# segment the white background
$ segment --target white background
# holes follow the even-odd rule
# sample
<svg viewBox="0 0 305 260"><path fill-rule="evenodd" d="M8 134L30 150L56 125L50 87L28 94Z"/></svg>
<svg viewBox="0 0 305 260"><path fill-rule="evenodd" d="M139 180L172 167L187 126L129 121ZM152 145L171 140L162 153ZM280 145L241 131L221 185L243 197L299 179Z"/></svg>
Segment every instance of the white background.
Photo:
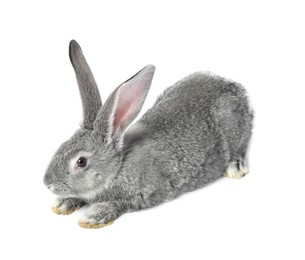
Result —
<svg viewBox="0 0 305 260"><path fill-rule="evenodd" d="M190 1L54 1L0 1L0 109L1 117L0 153L0 186L1 200L0 259L261 259L305 259L305 224L304 201L305 195L304 144L304 124L305 50L304 29L305 21L303 1ZM81 104L74 74L68 56L68 44L71 39L76 39L81 46L94 73L104 101L114 88L149 63L156 65L157 70L144 110L150 107L161 91L183 77L195 71L209 71L242 83L247 89L256 113L254 133L249 154L250 174L241 180L223 179L207 187L150 210L123 215L111 226L96 230L81 229L76 223L85 210L66 216L56 216L50 209L54 196L42 183L44 172L53 154L61 143L71 136L78 127L81 120Z"/></svg>

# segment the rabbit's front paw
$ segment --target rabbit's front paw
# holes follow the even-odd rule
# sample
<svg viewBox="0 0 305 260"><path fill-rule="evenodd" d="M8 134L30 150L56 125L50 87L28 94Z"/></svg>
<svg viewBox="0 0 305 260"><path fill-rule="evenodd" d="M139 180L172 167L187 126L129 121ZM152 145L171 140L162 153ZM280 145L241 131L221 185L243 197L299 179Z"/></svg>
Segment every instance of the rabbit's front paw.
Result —
<svg viewBox="0 0 305 260"><path fill-rule="evenodd" d="M114 203L108 202L104 202L102 203L97 203L91 206L87 212L85 214L79 221L79 225L84 228L99 228L112 224L115 219L119 216L117 209Z"/></svg>
<svg viewBox="0 0 305 260"><path fill-rule="evenodd" d="M68 215L72 213L76 210L80 208L85 204L82 200L75 198L57 198L54 203L52 207L52 211L57 214Z"/></svg>

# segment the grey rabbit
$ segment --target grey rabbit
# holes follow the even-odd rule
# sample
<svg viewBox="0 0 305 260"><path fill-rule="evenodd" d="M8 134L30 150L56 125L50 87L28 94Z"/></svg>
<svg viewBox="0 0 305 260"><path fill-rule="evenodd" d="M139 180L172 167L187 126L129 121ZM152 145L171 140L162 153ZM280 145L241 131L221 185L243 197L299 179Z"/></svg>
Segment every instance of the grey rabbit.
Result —
<svg viewBox="0 0 305 260"><path fill-rule="evenodd" d="M79 222L80 226L87 228L99 228L111 223L124 213L149 208L173 199L184 193L200 188L226 175L231 178L240 178L247 173L246 153L252 129L253 113L244 88L239 84L208 73L195 73L181 80L165 90L152 107L134 124L127 128L140 112L150 87L155 70L153 65L147 66L115 89L103 106L97 85L80 47L76 41L72 40L69 46L70 59L75 71L83 107L83 120L81 126L70 139L61 145L49 165L44 177L44 183L58 198L53 206L53 211L58 214L69 214L86 204L91 205Z"/></svg>

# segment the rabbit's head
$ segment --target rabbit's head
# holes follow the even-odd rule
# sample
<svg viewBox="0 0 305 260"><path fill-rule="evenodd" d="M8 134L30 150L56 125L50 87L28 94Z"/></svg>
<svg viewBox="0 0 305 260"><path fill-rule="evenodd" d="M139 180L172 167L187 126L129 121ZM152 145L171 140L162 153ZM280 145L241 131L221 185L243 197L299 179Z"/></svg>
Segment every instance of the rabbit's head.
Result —
<svg viewBox="0 0 305 260"><path fill-rule="evenodd" d="M81 128L75 132L71 138L60 146L48 167L44 177L44 183L52 192L60 196L67 197L76 197L93 198L100 192L106 189L110 185L120 166L122 157L122 144L124 131L135 118L140 111L150 87L155 68L153 65L149 65L114 90L103 106L98 89L93 76L80 47L77 42L73 40L70 44L69 49L70 59L75 71L81 97L83 108L83 120Z"/></svg>

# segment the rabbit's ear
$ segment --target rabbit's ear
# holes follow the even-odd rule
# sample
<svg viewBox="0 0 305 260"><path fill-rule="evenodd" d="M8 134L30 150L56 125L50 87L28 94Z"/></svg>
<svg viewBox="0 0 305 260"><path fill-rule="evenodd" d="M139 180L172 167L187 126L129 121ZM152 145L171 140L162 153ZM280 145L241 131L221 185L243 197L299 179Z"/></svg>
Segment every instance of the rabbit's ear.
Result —
<svg viewBox="0 0 305 260"><path fill-rule="evenodd" d="M104 142L113 143L117 148L122 146L123 133L130 123L136 118L142 107L150 87L155 70L154 65L148 65L131 78L122 84L110 95L105 104L98 113L94 126L95 131L101 136Z"/></svg>
<svg viewBox="0 0 305 260"><path fill-rule="evenodd" d="M78 43L74 40L71 40L69 47L69 54L71 62L75 71L76 77L78 84L80 92L82 102L83 110L83 120L82 127L89 129L93 129L93 124L96 118L98 112L102 105L102 103L98 88L92 73L88 64Z"/></svg>

